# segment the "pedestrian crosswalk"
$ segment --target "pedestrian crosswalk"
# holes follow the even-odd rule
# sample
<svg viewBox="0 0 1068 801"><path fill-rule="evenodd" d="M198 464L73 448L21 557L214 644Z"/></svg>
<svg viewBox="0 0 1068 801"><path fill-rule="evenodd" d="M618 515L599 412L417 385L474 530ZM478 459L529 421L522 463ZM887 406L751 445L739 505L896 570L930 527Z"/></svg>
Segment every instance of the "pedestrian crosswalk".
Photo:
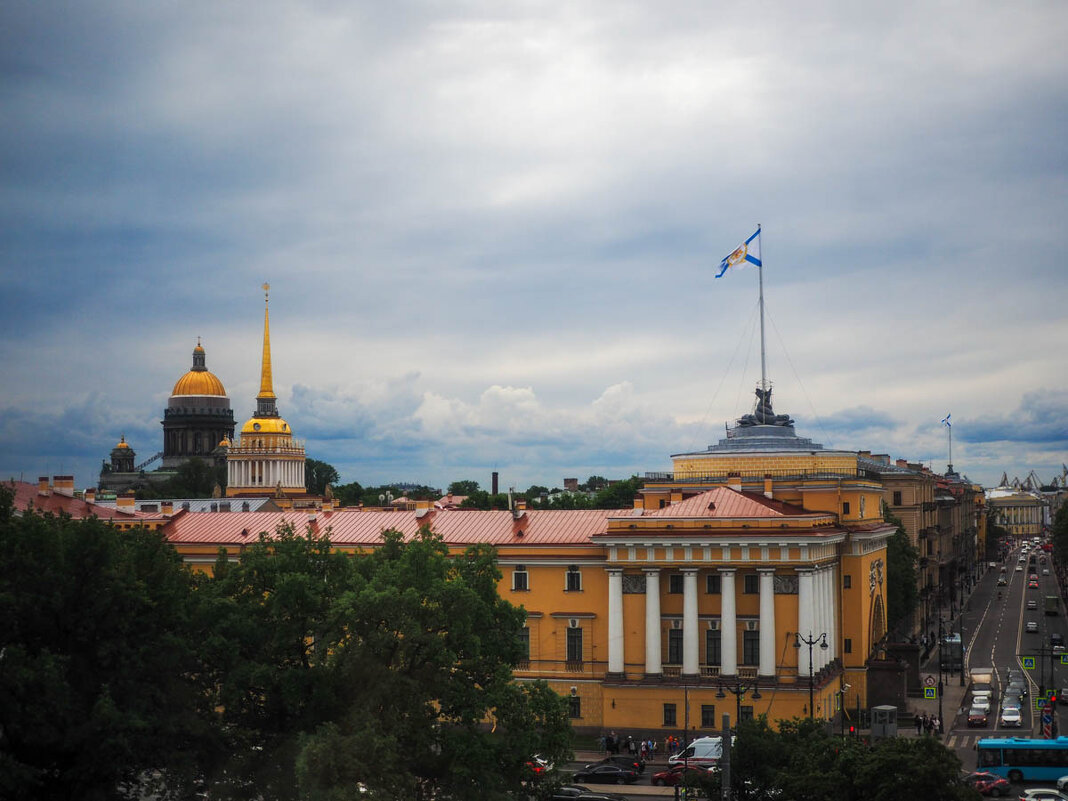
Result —
<svg viewBox="0 0 1068 801"><path fill-rule="evenodd" d="M944 744L949 748L953 750L966 749L975 749L979 739L1001 739L1019 736L1027 736L1026 732L1022 735L1018 733L1006 734L991 732L980 733L976 732L958 733L960 732L951 732L944 737Z"/></svg>

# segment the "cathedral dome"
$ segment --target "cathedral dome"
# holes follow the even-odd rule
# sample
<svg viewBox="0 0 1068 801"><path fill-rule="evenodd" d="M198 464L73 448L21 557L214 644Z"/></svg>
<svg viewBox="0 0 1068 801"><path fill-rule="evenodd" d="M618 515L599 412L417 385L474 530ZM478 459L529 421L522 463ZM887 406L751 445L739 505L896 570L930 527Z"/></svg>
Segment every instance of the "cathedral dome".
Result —
<svg viewBox="0 0 1068 801"><path fill-rule="evenodd" d="M193 364L192 369L181 377L174 386L171 396L226 396L225 388L218 378L205 367L205 352L199 341L193 352Z"/></svg>

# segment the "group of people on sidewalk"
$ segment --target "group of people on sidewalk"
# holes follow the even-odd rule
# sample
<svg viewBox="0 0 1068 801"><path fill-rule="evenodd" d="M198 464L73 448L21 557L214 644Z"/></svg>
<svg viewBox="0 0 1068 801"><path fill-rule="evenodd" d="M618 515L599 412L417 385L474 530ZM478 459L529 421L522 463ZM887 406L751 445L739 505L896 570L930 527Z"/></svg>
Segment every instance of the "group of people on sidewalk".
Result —
<svg viewBox="0 0 1068 801"><path fill-rule="evenodd" d="M615 730L601 736L599 745L602 752L610 754L618 754L622 751L632 756L639 757L643 760L653 759L660 751L660 745L652 738L636 740L628 734L625 738L616 735ZM668 736L665 741L665 749L668 754L674 753L678 748L678 739L672 736Z"/></svg>
<svg viewBox="0 0 1068 801"><path fill-rule="evenodd" d="M943 722L938 716L934 715L928 716L926 712L921 715L915 715L915 721L917 736L925 735L939 735L943 733Z"/></svg>

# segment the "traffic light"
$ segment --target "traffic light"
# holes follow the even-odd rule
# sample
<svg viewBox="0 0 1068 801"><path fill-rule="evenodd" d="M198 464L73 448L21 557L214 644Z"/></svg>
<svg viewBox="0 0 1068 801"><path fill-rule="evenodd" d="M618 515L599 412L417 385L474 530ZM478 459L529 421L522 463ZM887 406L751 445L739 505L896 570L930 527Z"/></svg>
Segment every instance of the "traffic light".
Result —
<svg viewBox="0 0 1068 801"><path fill-rule="evenodd" d="M849 732L850 736L855 736L856 734L856 728L854 724L850 724L849 728Z"/></svg>

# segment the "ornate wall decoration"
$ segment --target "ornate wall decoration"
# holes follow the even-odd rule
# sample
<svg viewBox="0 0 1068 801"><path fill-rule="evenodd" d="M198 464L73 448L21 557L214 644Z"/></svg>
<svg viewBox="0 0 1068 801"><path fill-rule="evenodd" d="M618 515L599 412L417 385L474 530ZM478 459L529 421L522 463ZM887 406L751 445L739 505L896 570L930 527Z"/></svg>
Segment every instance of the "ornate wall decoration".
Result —
<svg viewBox="0 0 1068 801"><path fill-rule="evenodd" d="M797 576L785 575L774 575L773 579L774 587L774 593L780 595L798 595L799 580Z"/></svg>
<svg viewBox="0 0 1068 801"><path fill-rule="evenodd" d="M881 586L883 582L883 563L882 559L876 559L871 563L869 575L870 594L874 594L877 586Z"/></svg>
<svg viewBox="0 0 1068 801"><path fill-rule="evenodd" d="M625 594L645 594L646 590L646 579L644 575L638 575L624 574L622 577L622 592Z"/></svg>

